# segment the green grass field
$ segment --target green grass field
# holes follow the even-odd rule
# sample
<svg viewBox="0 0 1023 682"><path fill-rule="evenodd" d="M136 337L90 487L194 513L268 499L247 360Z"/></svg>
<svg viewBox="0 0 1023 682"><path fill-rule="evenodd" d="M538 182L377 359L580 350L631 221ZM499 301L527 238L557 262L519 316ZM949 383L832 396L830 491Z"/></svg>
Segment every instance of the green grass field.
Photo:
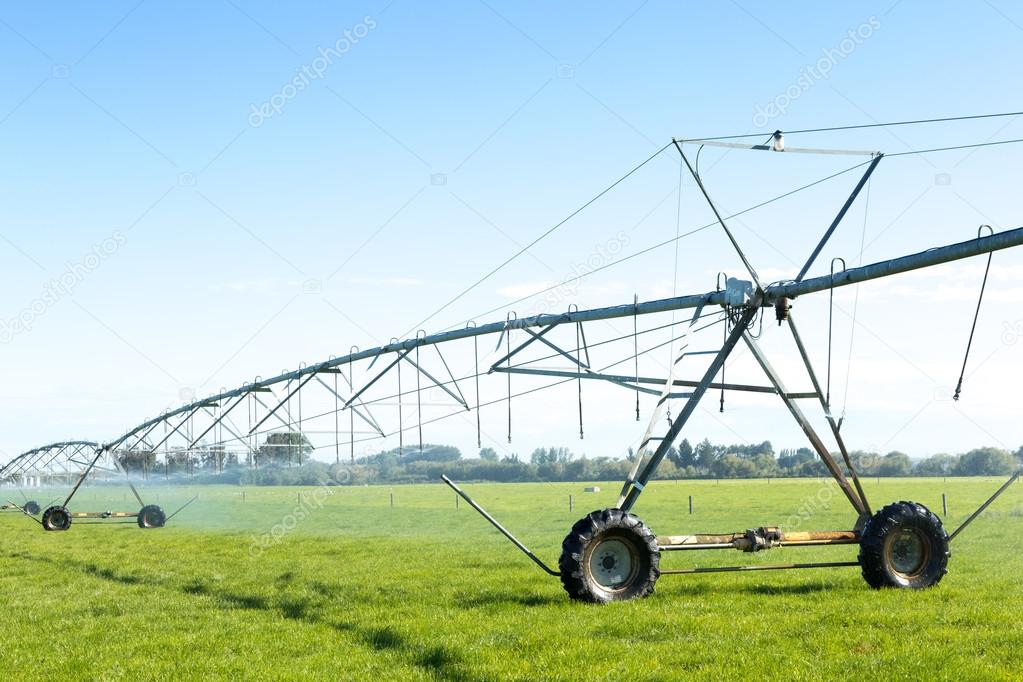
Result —
<svg viewBox="0 0 1023 682"><path fill-rule="evenodd" d="M67 533L44 533L39 525L13 512L0 515L0 598L6 625L0 635L0 668L12 679L220 679L428 680L903 679L1020 679L1023 642L1020 538L1023 534L1023 491L1016 486L954 543L949 575L937 588L919 592L871 591L854 568L662 577L652 598L596 607L569 602L557 579L545 575L441 485L337 488L329 494L306 488L152 488L142 494L171 512L196 492L202 497L162 529L144 531L130 524L76 525ZM729 532L764 525L789 525L801 510L813 514L799 529L848 529L855 517L835 488L815 480L656 482L634 510L658 533ZM618 484L604 484L602 493L582 493L582 484L478 484L464 488L551 565L556 565L562 537L586 511L613 505ZM993 479L868 480L866 489L875 508L897 499L913 499L941 512L941 492L948 492L950 531L1001 483ZM732 551L664 555L661 568L763 562L854 559L856 547L779 549L753 556ZM73 509L136 509L120 488L83 489ZM687 495L695 497L695 514L688 514Z"/></svg>

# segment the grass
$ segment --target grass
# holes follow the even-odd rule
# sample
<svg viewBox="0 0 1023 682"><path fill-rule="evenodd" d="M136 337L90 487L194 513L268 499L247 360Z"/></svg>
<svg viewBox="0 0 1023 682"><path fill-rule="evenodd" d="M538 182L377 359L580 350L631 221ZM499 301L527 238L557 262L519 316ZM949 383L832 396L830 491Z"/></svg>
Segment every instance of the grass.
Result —
<svg viewBox="0 0 1023 682"><path fill-rule="evenodd" d="M163 529L143 531L132 525L74 525L68 533L47 533L17 513L0 514L0 604L7 623L0 637L0 667L13 679L156 679L493 680L834 679L1009 679L1017 677L1023 637L1018 614L1023 590L1017 540L1023 533L1023 500L1016 486L954 543L950 573L938 588L920 592L870 591L855 568L663 577L650 599L598 607L569 602L558 581L543 574L443 486L336 488L332 494L297 488L151 488L142 495L172 511L197 491L202 497ZM791 525L803 510L802 529L848 529L854 516L832 486L814 480L657 482L648 489L635 511L658 533L727 532L763 525ZM581 484L466 485L466 489L550 564L556 564L561 539L573 522L590 510L613 505L617 484L604 484L602 493L583 494ZM867 491L875 505L911 498L940 511L942 491L949 495L951 529L998 486L995 479L868 480ZM662 566L853 559L856 547L773 550L753 556L730 551L664 557ZM135 509L121 490L93 488L81 491L77 509ZM695 514L688 515L688 495L694 496Z"/></svg>

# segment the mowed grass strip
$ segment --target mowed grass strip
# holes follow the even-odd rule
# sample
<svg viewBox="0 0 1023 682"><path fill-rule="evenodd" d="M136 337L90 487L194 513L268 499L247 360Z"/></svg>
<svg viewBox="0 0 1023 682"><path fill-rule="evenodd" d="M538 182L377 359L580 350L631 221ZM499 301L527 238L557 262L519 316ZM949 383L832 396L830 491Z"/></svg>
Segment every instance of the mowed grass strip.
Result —
<svg viewBox="0 0 1023 682"><path fill-rule="evenodd" d="M44 533L37 524L15 514L0 515L0 602L7 621L0 637L0 670L26 679L446 679L450 680L547 679L1019 679L1023 628L1018 612L1023 594L1019 537L1023 529L1023 488L1014 487L954 543L949 574L937 588L921 592L871 591L856 568L663 577L651 599L599 607L571 603L556 580L543 574L443 485L426 485L332 489L244 488L226 487L143 489L143 497L172 511L196 493L201 498L163 529L142 531L133 525L74 525L68 533ZM650 487L635 510L657 533L730 532L763 525L817 529L849 529L855 519L845 500L828 481L775 479L771 481L659 481ZM590 510L613 505L619 484L606 483L601 493L584 493L582 484L471 484L464 487L549 563L556 564L562 538L572 523ZM950 531L1001 483L997 479L866 480L867 491L875 508L899 499L916 499L940 513L942 492L948 494ZM664 556L663 567L855 559L856 547L775 550L752 555L729 551ZM120 489L88 488L76 499L76 510L135 509Z"/></svg>

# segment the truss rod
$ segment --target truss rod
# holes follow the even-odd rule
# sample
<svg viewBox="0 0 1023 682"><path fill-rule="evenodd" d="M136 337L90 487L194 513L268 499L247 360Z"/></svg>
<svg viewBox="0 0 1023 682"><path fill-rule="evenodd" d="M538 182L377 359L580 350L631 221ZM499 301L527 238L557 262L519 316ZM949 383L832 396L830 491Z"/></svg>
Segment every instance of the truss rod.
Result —
<svg viewBox="0 0 1023 682"><path fill-rule="evenodd" d="M798 406L792 401L784 397L786 392L779 376L773 368L756 342L747 331L743 331L743 338L754 357L771 382L775 385L785 404L822 460L831 475L837 482L851 504L860 515L866 514L866 504L851 487L840 468L808 420Z"/></svg>
<svg viewBox="0 0 1023 682"><path fill-rule="evenodd" d="M788 318L788 325L811 382L815 389L817 398L847 467L852 477L857 493L864 505L864 512L868 515L872 515L871 508L850 455L840 432L840 425L834 418L829 405L823 393L808 353L798 332L791 311Z"/></svg>
<svg viewBox="0 0 1023 682"><path fill-rule="evenodd" d="M597 372L576 372L560 370L535 369L519 367L497 368L494 371L557 377L602 380L618 384L630 383L652 384L662 386L666 383L664 379L643 376L637 377L629 375L616 375ZM742 384L712 382L707 388L715 390L719 389L743 392L759 393L777 395L777 391L774 387ZM785 395L791 399L806 399L819 397L816 392L790 392ZM676 379L671 382L673 386L696 388L701 383L697 381Z"/></svg>
<svg viewBox="0 0 1023 682"><path fill-rule="evenodd" d="M364 415L354 405L349 408L354 414L358 416L382 436L385 436L384 432L369 412L368 407L365 408L368 416ZM317 377L317 381L331 393L340 401L344 402L346 399L338 392L319 377ZM309 419L313 419L331 414L330 412L319 415L315 415ZM359 401L361 405L365 407L365 404ZM341 410L334 410L335 413ZM346 382L349 380L345 378Z"/></svg>
<svg viewBox="0 0 1023 682"><path fill-rule="evenodd" d="M617 507L624 511L630 511L636 502L662 460L677 439L686 423L691 416L727 357L741 338L757 314L757 309L751 307L743 312L726 340L706 371L701 381L685 404L654 452L641 471L637 470L638 475L631 475L620 495ZM637 466L641 462L637 453Z"/></svg>
<svg viewBox="0 0 1023 682"><path fill-rule="evenodd" d="M191 449L228 416L233 409L243 402L247 398L247 394L238 395L238 399L225 410L222 410L219 416L215 418L208 428L203 431L200 435L193 439L191 443L189 443L188 448Z"/></svg>
<svg viewBox="0 0 1023 682"><path fill-rule="evenodd" d="M705 293L680 296L634 304L628 304L556 314L545 314L514 320L506 320L393 342L381 347L356 352L274 377L245 385L209 398L199 404L207 404L265 388L271 385L303 377L310 374L388 353L407 353L418 345L431 345L518 329L534 328L567 323L607 320L638 315L652 314L726 303L726 291L715 291ZM760 305L768 306L784 296L790 298L898 274L1008 248L1023 244L1023 227L872 264L798 282L780 282L767 286ZM139 425L106 447L112 447L157 422L194 410L197 403L190 403Z"/></svg>
<svg viewBox="0 0 1023 682"><path fill-rule="evenodd" d="M880 152L875 156L836 216L795 279L796 282L802 281L808 271L827 243L873 173L883 156Z"/></svg>

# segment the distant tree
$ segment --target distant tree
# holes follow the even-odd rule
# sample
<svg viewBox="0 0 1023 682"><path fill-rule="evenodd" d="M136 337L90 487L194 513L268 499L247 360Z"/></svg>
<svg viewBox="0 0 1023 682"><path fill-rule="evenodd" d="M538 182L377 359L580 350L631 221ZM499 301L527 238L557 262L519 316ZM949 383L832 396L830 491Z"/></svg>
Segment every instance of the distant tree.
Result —
<svg viewBox="0 0 1023 682"><path fill-rule="evenodd" d="M423 444L422 448L411 448L405 451L403 461L407 463L423 461L426 462L451 462L461 459L461 452L457 447L445 445Z"/></svg>
<svg viewBox="0 0 1023 682"><path fill-rule="evenodd" d="M882 460L881 456L877 453L861 451L852 451L850 457L854 466L859 474L865 476L875 476L879 475L879 469Z"/></svg>
<svg viewBox="0 0 1023 682"><path fill-rule="evenodd" d="M763 477L769 477L776 476L779 472L779 468L777 462L772 454L768 453L762 453L757 455L749 461L753 465L755 472L754 476Z"/></svg>
<svg viewBox="0 0 1023 682"><path fill-rule="evenodd" d="M799 475L798 473L805 465L810 464L816 461L817 456L814 452L807 448L799 448L798 450L786 449L781 450L777 462L778 467L782 472L791 475Z"/></svg>
<svg viewBox="0 0 1023 682"><path fill-rule="evenodd" d="M313 453L313 446L303 433L294 431L270 433L258 450L260 464L271 463L301 466L304 457Z"/></svg>
<svg viewBox="0 0 1023 682"><path fill-rule="evenodd" d="M885 477L906 476L910 474L912 469L912 460L904 453L893 451L885 455L879 463L876 471L876 475Z"/></svg>
<svg viewBox="0 0 1023 682"><path fill-rule="evenodd" d="M962 455L956 464L954 471L955 475L968 476L1005 475L1013 471L1016 465L1014 456L1005 450L992 447L985 447L972 450Z"/></svg>
<svg viewBox="0 0 1023 682"><path fill-rule="evenodd" d="M717 456L717 448L706 438L696 446L694 453L697 467L710 471Z"/></svg>
<svg viewBox="0 0 1023 682"><path fill-rule="evenodd" d="M694 448L687 439L683 439L678 449L678 465L681 467L687 467L694 466L696 463Z"/></svg>
<svg viewBox="0 0 1023 682"><path fill-rule="evenodd" d="M950 475L958 461L958 457L949 454L939 453L918 462L914 468L913 473L919 476L943 476Z"/></svg>
<svg viewBox="0 0 1023 682"><path fill-rule="evenodd" d="M479 458L484 461L491 462L496 462L498 458L497 452L493 448L485 447L480 450L479 454Z"/></svg>
<svg viewBox="0 0 1023 682"><path fill-rule="evenodd" d="M725 454L715 460L712 465L711 472L714 476L721 478L751 478L757 474L755 464L751 461L735 454Z"/></svg>
<svg viewBox="0 0 1023 682"><path fill-rule="evenodd" d="M534 449L531 455L531 464L539 466L557 464L564 464L570 461L573 457L572 453L566 448L562 447L541 448Z"/></svg>
<svg viewBox="0 0 1023 682"><path fill-rule="evenodd" d="M138 473L145 476L156 466L156 454L151 451L129 450L116 451L116 456L122 468L131 473Z"/></svg>

